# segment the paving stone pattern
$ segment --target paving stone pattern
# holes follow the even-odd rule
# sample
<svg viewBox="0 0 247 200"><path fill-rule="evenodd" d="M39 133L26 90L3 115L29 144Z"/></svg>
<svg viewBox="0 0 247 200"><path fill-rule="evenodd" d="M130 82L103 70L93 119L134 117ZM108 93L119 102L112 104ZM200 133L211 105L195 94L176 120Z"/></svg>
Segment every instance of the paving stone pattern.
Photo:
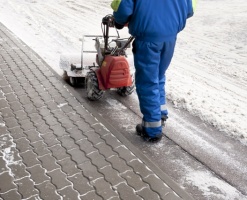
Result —
<svg viewBox="0 0 247 200"><path fill-rule="evenodd" d="M57 78L52 72L32 50L24 44L2 25L0 25L0 199L8 200L29 199L47 199L51 200L62 199L82 200L102 199L115 200L120 199L137 200L144 199L148 200L165 199L181 199L164 182L93 116L79 102Z"/></svg>

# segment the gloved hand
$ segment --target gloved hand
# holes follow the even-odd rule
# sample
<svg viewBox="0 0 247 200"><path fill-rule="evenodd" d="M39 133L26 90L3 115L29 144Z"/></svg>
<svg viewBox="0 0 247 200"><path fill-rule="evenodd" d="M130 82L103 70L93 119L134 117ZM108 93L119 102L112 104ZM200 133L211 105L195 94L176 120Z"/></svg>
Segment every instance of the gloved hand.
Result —
<svg viewBox="0 0 247 200"><path fill-rule="evenodd" d="M114 23L114 24L117 29L122 29L125 25L118 24L115 20Z"/></svg>

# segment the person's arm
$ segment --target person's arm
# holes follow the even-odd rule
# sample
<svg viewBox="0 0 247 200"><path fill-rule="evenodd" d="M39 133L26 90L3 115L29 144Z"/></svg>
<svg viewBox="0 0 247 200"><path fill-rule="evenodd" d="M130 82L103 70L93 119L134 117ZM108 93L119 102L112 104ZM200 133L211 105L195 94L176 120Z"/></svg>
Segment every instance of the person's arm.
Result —
<svg viewBox="0 0 247 200"><path fill-rule="evenodd" d="M123 28L125 25L126 24L128 23L133 12L134 4L134 0L113 0L111 4L111 6L114 12L113 11L113 15L115 20L115 27L119 29Z"/></svg>

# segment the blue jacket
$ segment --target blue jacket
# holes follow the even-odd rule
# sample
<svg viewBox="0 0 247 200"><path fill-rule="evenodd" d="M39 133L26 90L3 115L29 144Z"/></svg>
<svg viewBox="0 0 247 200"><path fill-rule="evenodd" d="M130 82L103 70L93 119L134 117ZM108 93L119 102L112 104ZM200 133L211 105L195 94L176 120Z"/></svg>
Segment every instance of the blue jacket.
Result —
<svg viewBox="0 0 247 200"><path fill-rule="evenodd" d="M114 11L113 14L116 22L121 25L128 23L129 33L139 40L157 42L167 41L175 39L178 33L185 27L187 18L191 17L194 13L193 9L194 3L195 0L114 0L111 5Z"/></svg>

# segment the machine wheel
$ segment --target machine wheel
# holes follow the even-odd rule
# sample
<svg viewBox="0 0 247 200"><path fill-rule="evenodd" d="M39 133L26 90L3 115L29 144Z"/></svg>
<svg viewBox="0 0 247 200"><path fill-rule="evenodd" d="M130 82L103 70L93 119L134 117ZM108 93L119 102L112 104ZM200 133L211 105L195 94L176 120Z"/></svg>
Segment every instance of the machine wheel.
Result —
<svg viewBox="0 0 247 200"><path fill-rule="evenodd" d="M62 78L67 82L69 82L69 77L67 73L68 72L64 70L63 73Z"/></svg>
<svg viewBox="0 0 247 200"><path fill-rule="evenodd" d="M75 87L79 85L79 78L77 77L69 77L69 81L72 86Z"/></svg>
<svg viewBox="0 0 247 200"><path fill-rule="evenodd" d="M132 85L130 86L125 87L117 88L117 93L121 96L128 96L132 94L134 90L135 86L135 80L132 75Z"/></svg>
<svg viewBox="0 0 247 200"><path fill-rule="evenodd" d="M104 91L99 89L99 87L97 77L94 71L89 71L91 72L88 72L86 79L86 87L87 95L88 99L92 101L98 100L103 97Z"/></svg>

